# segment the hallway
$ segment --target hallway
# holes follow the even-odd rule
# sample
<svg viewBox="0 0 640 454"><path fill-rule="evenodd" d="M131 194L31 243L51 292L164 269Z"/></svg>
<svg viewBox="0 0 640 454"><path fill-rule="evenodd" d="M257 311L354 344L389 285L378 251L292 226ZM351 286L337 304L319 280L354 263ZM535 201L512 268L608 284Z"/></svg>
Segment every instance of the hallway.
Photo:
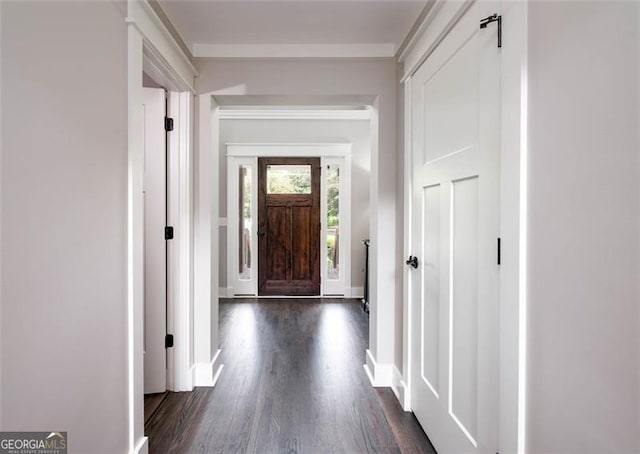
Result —
<svg viewBox="0 0 640 454"><path fill-rule="evenodd" d="M245 453L353 453L357 452L412 453L433 453L433 449L412 414L403 412L391 390L372 388L362 366L368 335L367 318L356 300L278 299L260 300L244 299L240 300L220 300L220 335L224 369L215 388L197 388L191 393L171 393L146 423L146 435L150 437L150 453Z"/></svg>

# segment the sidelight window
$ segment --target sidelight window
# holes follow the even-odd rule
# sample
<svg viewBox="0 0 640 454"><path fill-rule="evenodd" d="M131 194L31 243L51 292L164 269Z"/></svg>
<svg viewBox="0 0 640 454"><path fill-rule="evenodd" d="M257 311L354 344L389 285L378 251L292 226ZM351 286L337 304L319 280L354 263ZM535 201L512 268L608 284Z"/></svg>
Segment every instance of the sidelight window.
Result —
<svg viewBox="0 0 640 454"><path fill-rule="evenodd" d="M327 227L326 231L327 259L327 279L332 280L336 280L340 279L340 221L340 208L339 204L340 194L340 168L336 165L329 165L327 171L327 216L326 223Z"/></svg>
<svg viewBox="0 0 640 454"><path fill-rule="evenodd" d="M252 173L252 167L245 165L239 165L239 223L238 227L239 231L239 280L251 280L252 256L253 252L251 249L252 227Z"/></svg>

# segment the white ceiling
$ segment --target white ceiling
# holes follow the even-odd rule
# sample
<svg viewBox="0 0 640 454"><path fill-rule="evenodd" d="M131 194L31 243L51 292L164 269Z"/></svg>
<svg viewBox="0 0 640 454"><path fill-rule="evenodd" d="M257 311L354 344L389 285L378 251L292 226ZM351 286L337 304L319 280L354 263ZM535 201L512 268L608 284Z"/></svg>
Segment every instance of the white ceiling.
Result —
<svg viewBox="0 0 640 454"><path fill-rule="evenodd" d="M401 44L426 4L426 1L408 0L279 0L226 1L210 0L158 0L161 6L195 57L270 56L312 57L317 56L392 56Z"/></svg>

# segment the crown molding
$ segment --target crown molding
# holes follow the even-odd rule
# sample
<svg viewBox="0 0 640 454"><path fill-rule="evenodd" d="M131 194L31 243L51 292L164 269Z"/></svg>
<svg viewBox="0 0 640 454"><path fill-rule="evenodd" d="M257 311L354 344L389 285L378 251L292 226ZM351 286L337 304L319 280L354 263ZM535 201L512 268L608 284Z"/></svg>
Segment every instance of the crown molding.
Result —
<svg viewBox="0 0 640 454"><path fill-rule="evenodd" d="M191 91L195 93L194 84L194 78L198 73L189 56L185 54L183 50L157 14L147 0L129 0L127 15L125 22L130 26L135 28L143 38L145 53L153 59L157 65L169 70L175 80L178 80Z"/></svg>
<svg viewBox="0 0 640 454"><path fill-rule="evenodd" d="M316 110L300 109L231 109L227 110L221 108L218 112L218 118L222 120L228 119L257 120L368 120L372 117L370 109L354 110L338 110L320 109Z"/></svg>
<svg viewBox="0 0 640 454"><path fill-rule="evenodd" d="M194 43L192 53L195 58L393 58L395 54L395 45L391 43L345 44L210 44Z"/></svg>
<svg viewBox="0 0 640 454"><path fill-rule="evenodd" d="M191 60L193 57L189 48L182 37L164 11L158 0L147 0L148 3L165 27L179 46L185 55Z"/></svg>
<svg viewBox="0 0 640 454"><path fill-rule="evenodd" d="M436 0L434 5L427 14L421 27L419 27L412 40L399 56L399 62L404 63L404 71L400 83L405 83L418 69L444 39L470 7L478 0L465 0L458 2L448 2L445 0Z"/></svg>
<svg viewBox="0 0 640 454"><path fill-rule="evenodd" d="M350 156L352 151L352 143L343 143L226 143L227 156L261 156L284 157L304 157L327 156Z"/></svg>
<svg viewBox="0 0 640 454"><path fill-rule="evenodd" d="M402 43L399 47L396 56L397 61L401 63L404 61L407 55L414 47L417 39L424 31L442 5L442 0L429 0L418 17Z"/></svg>

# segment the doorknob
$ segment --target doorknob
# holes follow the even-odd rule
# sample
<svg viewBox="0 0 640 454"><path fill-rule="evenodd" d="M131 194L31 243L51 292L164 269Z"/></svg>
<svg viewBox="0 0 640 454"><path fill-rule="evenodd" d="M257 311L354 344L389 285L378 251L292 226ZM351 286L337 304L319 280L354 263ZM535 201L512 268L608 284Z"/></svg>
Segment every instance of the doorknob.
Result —
<svg viewBox="0 0 640 454"><path fill-rule="evenodd" d="M417 269L419 265L418 258L414 256L410 255L408 261L407 259L406 264L414 268L415 269Z"/></svg>

